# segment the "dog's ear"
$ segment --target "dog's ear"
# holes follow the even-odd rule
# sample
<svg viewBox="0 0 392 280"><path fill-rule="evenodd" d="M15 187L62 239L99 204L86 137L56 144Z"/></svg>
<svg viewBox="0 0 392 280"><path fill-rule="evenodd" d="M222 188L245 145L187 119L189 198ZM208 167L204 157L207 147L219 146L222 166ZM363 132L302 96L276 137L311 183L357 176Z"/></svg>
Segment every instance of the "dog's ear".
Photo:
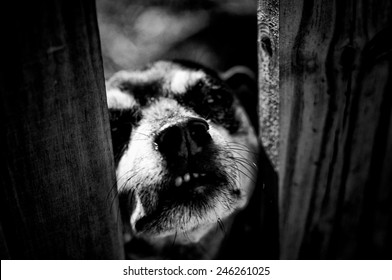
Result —
<svg viewBox="0 0 392 280"><path fill-rule="evenodd" d="M228 86L232 89L241 103L244 107L257 133L259 125L258 114L257 107L258 109L258 87L256 74L251 70L244 66L235 66L224 72L220 74L221 79L225 81Z"/></svg>

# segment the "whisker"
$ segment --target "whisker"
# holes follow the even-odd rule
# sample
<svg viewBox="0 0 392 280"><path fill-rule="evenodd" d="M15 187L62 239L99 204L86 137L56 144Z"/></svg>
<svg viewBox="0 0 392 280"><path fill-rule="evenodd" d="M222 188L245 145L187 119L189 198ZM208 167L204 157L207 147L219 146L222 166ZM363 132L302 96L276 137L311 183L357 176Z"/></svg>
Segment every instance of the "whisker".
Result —
<svg viewBox="0 0 392 280"><path fill-rule="evenodd" d="M110 209L112 209L116 200L118 197L121 190L125 188L128 183L135 175L135 174L131 176L130 176L126 181L119 186L117 192L112 186L112 192L114 191L116 192L114 196L111 201ZM125 174L120 177L120 178L124 177L127 173L130 173L130 171L126 171ZM118 179L115 185L118 186L118 181L119 181Z"/></svg>
<svg viewBox="0 0 392 280"><path fill-rule="evenodd" d="M250 167L256 170L258 170L257 164L255 162L251 161L244 157L239 154L237 157L237 152L235 156L232 157L236 160L238 160Z"/></svg>
<svg viewBox="0 0 392 280"><path fill-rule="evenodd" d="M225 236L226 234L226 232L225 227L223 221L219 218L218 217L217 222L219 227L224 234Z"/></svg>
<svg viewBox="0 0 392 280"><path fill-rule="evenodd" d="M191 241L191 240L188 233L187 232L183 230L182 233L187 240Z"/></svg>
<svg viewBox="0 0 392 280"><path fill-rule="evenodd" d="M247 174L243 171L237 166L237 162L235 162L235 167L237 171L249 179L254 183L256 183L256 180L255 182L254 178ZM222 159L227 162L233 162L229 159Z"/></svg>
<svg viewBox="0 0 392 280"><path fill-rule="evenodd" d="M250 174L254 175L258 170L257 166L254 166L250 164L247 160L241 158L235 157L233 157L233 160L237 161L237 162L242 165L241 166L245 168Z"/></svg>
<svg viewBox="0 0 392 280"><path fill-rule="evenodd" d="M251 155L256 155L257 157L258 153L258 152L253 151L247 147L234 146L229 144L226 144L227 149L229 150L233 150L241 152L244 152Z"/></svg>
<svg viewBox="0 0 392 280"><path fill-rule="evenodd" d="M175 233L171 247L172 249L174 247L177 236L177 231L176 229Z"/></svg>
<svg viewBox="0 0 392 280"><path fill-rule="evenodd" d="M114 183L113 184L109 190L106 196L106 200L108 200L110 195L111 195L114 190L117 189L117 181Z"/></svg>
<svg viewBox="0 0 392 280"><path fill-rule="evenodd" d="M256 175L254 172L253 170L253 172L246 166L242 163L241 162L237 162L250 174L246 174L249 176L246 176L254 182L253 179ZM243 171L244 176L245 175L245 171Z"/></svg>
<svg viewBox="0 0 392 280"><path fill-rule="evenodd" d="M119 205L118 204L117 211L117 217L116 222L118 226L121 220L120 219L121 213Z"/></svg>
<svg viewBox="0 0 392 280"><path fill-rule="evenodd" d="M250 154L258 156L257 155L259 154L256 152L254 152L247 148L242 147L238 147L231 145L233 144L229 144L227 145L226 145L228 149L228 150L232 150L245 152Z"/></svg>

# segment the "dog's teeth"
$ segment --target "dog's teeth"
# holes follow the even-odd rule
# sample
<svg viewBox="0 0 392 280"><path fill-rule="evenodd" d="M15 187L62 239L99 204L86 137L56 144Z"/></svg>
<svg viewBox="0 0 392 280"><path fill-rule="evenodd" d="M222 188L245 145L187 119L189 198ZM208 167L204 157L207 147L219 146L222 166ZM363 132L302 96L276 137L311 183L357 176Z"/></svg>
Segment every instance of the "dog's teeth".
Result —
<svg viewBox="0 0 392 280"><path fill-rule="evenodd" d="M199 176L199 174L198 173L194 173L192 174L194 178L198 178Z"/></svg>
<svg viewBox="0 0 392 280"><path fill-rule="evenodd" d="M183 180L186 182L189 182L190 180L190 174L188 173L187 172L184 176Z"/></svg>
<svg viewBox="0 0 392 280"><path fill-rule="evenodd" d="M177 177L175 180L175 186L178 187L182 185L183 181L182 177Z"/></svg>

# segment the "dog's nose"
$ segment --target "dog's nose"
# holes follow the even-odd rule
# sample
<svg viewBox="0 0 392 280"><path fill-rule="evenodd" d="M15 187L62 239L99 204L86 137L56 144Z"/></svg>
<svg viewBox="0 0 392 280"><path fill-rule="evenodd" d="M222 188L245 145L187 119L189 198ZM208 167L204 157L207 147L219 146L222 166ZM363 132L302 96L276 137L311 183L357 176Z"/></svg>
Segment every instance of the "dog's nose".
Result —
<svg viewBox="0 0 392 280"><path fill-rule="evenodd" d="M165 128L158 133L156 137L155 142L160 152L167 157L178 158L186 158L200 153L203 149L211 141L211 137L208 131L209 127L208 123L203 119L197 118L192 118L187 120Z"/></svg>

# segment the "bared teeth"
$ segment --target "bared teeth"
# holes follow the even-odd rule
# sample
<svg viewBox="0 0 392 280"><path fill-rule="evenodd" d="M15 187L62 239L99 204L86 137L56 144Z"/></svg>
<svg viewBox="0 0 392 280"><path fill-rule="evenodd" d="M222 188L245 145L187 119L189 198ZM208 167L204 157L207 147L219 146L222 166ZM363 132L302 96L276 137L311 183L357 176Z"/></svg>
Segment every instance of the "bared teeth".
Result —
<svg viewBox="0 0 392 280"><path fill-rule="evenodd" d="M187 183L191 181L193 179L197 179L197 178L206 176L206 174L204 173L198 174L200 173L195 173L189 174L191 173L187 173L182 176L180 176L176 177L174 181L174 185L177 187L179 187L185 183Z"/></svg>
<svg viewBox="0 0 392 280"><path fill-rule="evenodd" d="M177 187L181 186L183 182L183 178L179 176L179 178L178 176L175 180L175 186Z"/></svg>
<svg viewBox="0 0 392 280"><path fill-rule="evenodd" d="M183 178L183 179L185 182L189 182L191 178L189 173L186 173Z"/></svg>

